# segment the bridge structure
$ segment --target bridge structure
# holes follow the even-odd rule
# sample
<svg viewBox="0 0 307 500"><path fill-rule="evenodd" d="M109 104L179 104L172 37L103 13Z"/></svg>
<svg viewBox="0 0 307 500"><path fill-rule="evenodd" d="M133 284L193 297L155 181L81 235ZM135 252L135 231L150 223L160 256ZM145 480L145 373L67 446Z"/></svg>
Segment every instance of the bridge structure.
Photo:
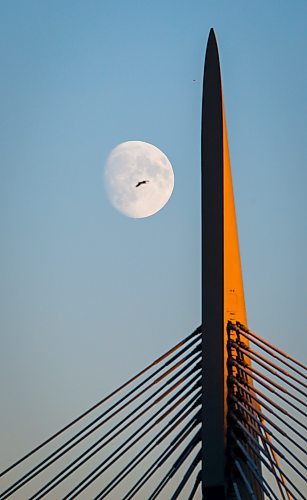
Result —
<svg viewBox="0 0 307 500"><path fill-rule="evenodd" d="M236 220L218 51L215 35L211 29L206 52L203 89L201 143L202 151L202 324L169 350L122 385L8 467L0 474L1 488L0 499L15 498L36 500L45 498L144 499L257 499L305 499L307 494L306 475L306 366L248 328L247 324Z"/></svg>

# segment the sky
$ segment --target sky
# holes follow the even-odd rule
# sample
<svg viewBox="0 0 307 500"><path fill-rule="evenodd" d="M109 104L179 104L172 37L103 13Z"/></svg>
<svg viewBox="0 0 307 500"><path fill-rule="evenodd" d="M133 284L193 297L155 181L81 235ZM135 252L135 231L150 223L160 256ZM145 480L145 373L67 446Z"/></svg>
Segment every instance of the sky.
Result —
<svg viewBox="0 0 307 500"><path fill-rule="evenodd" d="M302 0L261 2L192 0L188 2L162 1L33 1L1 0L0 5L0 234L0 303L1 469L58 429L168 349L200 324L200 139L202 75L206 43L210 28L214 27L219 47L240 243L248 321L250 328L302 361L306 361L306 303L307 291L306 252L307 243L306 204L306 25L307 3ZM172 163L175 179L173 196L161 211L149 218L131 219L114 210L107 198L102 181L103 168L110 151L119 143L130 140L147 141L162 150Z"/></svg>

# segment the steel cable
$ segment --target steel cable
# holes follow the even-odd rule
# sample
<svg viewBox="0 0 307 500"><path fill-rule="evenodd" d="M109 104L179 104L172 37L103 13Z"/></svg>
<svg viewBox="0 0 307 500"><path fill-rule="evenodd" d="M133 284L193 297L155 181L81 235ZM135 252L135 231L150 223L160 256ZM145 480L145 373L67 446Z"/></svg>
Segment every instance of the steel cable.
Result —
<svg viewBox="0 0 307 500"><path fill-rule="evenodd" d="M276 495L263 476L259 474L259 472L257 468L252 459L245 448L240 441L233 433L232 438L243 454L246 461L246 463L252 473L258 482L261 486L263 482L269 490L271 494L275 500L279 500L277 496Z"/></svg>
<svg viewBox="0 0 307 500"><path fill-rule="evenodd" d="M129 402L124 404L120 409L115 411L104 420L91 429L84 435L82 436L75 442L56 456L52 454L44 460L37 466L30 471L17 481L8 489L3 492L1 498L5 499L24 485L48 467L75 446L103 425L139 397L139 395L133 397ZM198 359L195 357L174 375L164 384L148 398L147 398L143 404L146 404L148 400L152 398L181 374ZM147 389L142 391L142 394L152 387L157 382L153 382ZM47 464L46 461L52 456L53 457ZM79 456L71 465L80 459ZM134 412L141 408L140 404ZM163 380L159 376L158 381ZM90 450L88 450L81 455L82 456ZM109 430L108 436L111 432ZM94 444L90 449L96 445ZM47 484L51 483L51 480Z"/></svg>
<svg viewBox="0 0 307 500"><path fill-rule="evenodd" d="M4 476L4 475L27 459L52 441L100 406L139 378L152 368L185 344L191 339L197 336L200 336L201 330L201 325L195 331L190 334L183 340L178 343L172 348L165 353L154 361L149 365L127 381L114 391L92 406L87 410L80 415L51 436L15 462L0 473L0 477ZM191 347L195 342L194 340L190 345Z"/></svg>
<svg viewBox="0 0 307 500"><path fill-rule="evenodd" d="M258 447L257 448L247 439L248 440L244 440L244 443L248 445L248 446L259 459L265 466L268 470L272 474L276 481L280 482L281 487L283 487L287 493L291 495L291 499L293 497L293 493L292 492L287 485L283 484L280 479L274 472L274 471L271 466L265 459L261 454ZM231 431L231 435L235 438L237 438L237 437L233 431Z"/></svg>
<svg viewBox="0 0 307 500"><path fill-rule="evenodd" d="M268 403L275 408L292 420L294 422L305 430L307 430L307 427L299 420L292 415L284 408L276 403L261 391L257 388L248 384L245 379L240 383L239 379L234 378L235 383L260 405L261 405L267 409L269 407L266 405L257 398L255 400L253 392L258 395ZM293 427L289 425L290 428L300 437L306 441L304 437L296 431L295 431ZM262 383L257 378L251 375L251 379L252 378L261 384ZM273 389L272 393L278 395ZM262 384L268 389L270 388L265 385L267 384ZM281 418L277 416L280 420L284 422Z"/></svg>
<svg viewBox="0 0 307 500"><path fill-rule="evenodd" d="M263 455L269 458L265 449L259 444L258 440L254 438L250 432L238 421L236 423L247 437L247 442L252 442L256 445ZM300 491L286 473L283 471L281 469L276 463L275 466L279 471L286 479L287 481L292 487L301 497L304 500L305 500ZM254 447L253 450L254 452Z"/></svg>
<svg viewBox="0 0 307 500"><path fill-rule="evenodd" d="M148 500L155 500L166 485L175 474L194 449L197 444L199 443L201 435L200 430L193 437L177 459L176 459L174 463L165 475L153 492L149 497Z"/></svg>
<svg viewBox="0 0 307 500"><path fill-rule="evenodd" d="M181 422L181 419L173 425L170 430L164 433L158 440L154 439L120 472L116 477L112 479L106 487L102 490L96 496L94 500L100 500L106 497L114 488L118 486L122 480L124 480L129 473L142 462L142 460L148 456L151 452L169 436L174 429L176 429ZM198 413L191 418L184 426L173 440L169 446L173 446L174 443L185 433L185 437L199 424L199 420L200 414ZM189 415L186 413L185 418Z"/></svg>
<svg viewBox="0 0 307 500"><path fill-rule="evenodd" d="M177 488L172 496L170 500L176 500L179 496L188 481L193 473L195 469L201 460L201 452L200 450L188 468Z"/></svg>
<svg viewBox="0 0 307 500"><path fill-rule="evenodd" d="M193 392L194 392L198 384L194 384L185 396L180 399L174 404L146 430L124 449L122 448L130 442L133 438L139 434L141 430L145 427L164 410L167 405L165 405L140 427L125 441L101 463L92 471L62 499L67 500L73 494L79 494L106 471L111 466L137 443L141 439L167 416ZM119 451L119 455L109 464L102 469L103 466ZM195 404L194 398L188 402L189 405L192 401L191 409ZM150 442L157 440L157 435ZM139 456L144 450L138 454ZM197 399L198 394L196 396Z"/></svg>
<svg viewBox="0 0 307 500"><path fill-rule="evenodd" d="M244 412L248 413L249 417L256 421L258 425L262 427L264 430L266 432L273 437L275 441L287 451L300 465L303 468L307 471L307 466L281 441L275 434L273 435L272 431L269 430L267 426L260 421L258 415L258 419L257 420L251 411L247 409L245 405L252 407L247 401L241 402L234 396L236 403ZM283 435L287 437L287 434L284 432L279 430ZM306 454L307 453L303 448L299 448ZM263 420L267 421L267 419L263 414ZM295 441L290 439L290 441L294 443L295 445Z"/></svg>
<svg viewBox="0 0 307 500"><path fill-rule="evenodd" d="M193 500L194 497L201 482L201 470L200 470L196 477L195 482L187 500Z"/></svg>
<svg viewBox="0 0 307 500"><path fill-rule="evenodd" d="M96 423L107 415L116 408L139 389L145 385L149 381L185 352L186 350L191 348L194 343L193 343L186 346L171 358L158 369L119 400L73 436L64 443L58 448L50 454L43 460L11 485L9 489L5 490L4 494L13 489L17 491L15 488L20 484L20 488L35 476L35 472L39 473L78 444L90 434L106 423L111 418L125 408L164 377L177 368L192 356L199 352L197 347L192 350L189 354L177 362L162 375L161 375L148 386L137 394L139 395L132 398L116 412L95 427L74 443L77 438L83 434ZM49 463L44 467L42 466L49 461ZM113 395L118 391L115 391L111 394ZM72 442L72 446L68 446ZM51 460L54 456L55 460ZM163 359L163 356L158 359ZM61 450L64 450L61 454Z"/></svg>
<svg viewBox="0 0 307 500"><path fill-rule="evenodd" d="M249 423L248 425L252 427L253 430L262 441L265 441L268 446L269 447L277 453L279 457L283 459L305 482L307 482L306 477L306 476L301 473L287 458L279 449L268 440L260 433L256 427ZM242 423L233 412L230 412L230 414L235 421L238 426L243 427ZM278 462L276 465L279 466Z"/></svg>
<svg viewBox="0 0 307 500"><path fill-rule="evenodd" d="M250 427L252 431L256 436L260 436L264 447L267 453L270 463L275 475L277 474L276 469L280 475L280 479L283 484L285 483L285 478L280 472L280 466L277 454L275 452L275 447L271 444L270 439L271 432L263 429L262 422L255 417L244 405L240 404L240 406L242 409L241 413L244 423ZM228 415L233 417L234 421L241 421L231 409ZM246 420L246 414L256 422L256 426L250 423L252 422ZM284 499L283 492L279 482L277 482L281 494ZM265 433L265 437L260 431L261 427ZM249 404L246 400L244 404ZM248 405L252 408L253 409L252 405ZM239 404L237 401L237 405Z"/></svg>
<svg viewBox="0 0 307 500"><path fill-rule="evenodd" d="M303 383L295 377L290 374L284 370L280 368L269 360L265 358L251 349L242 346L242 343L238 343L230 340L230 345L231 345L240 351L245 355L268 371L276 377L283 381L298 392L307 398L307 394L277 372L274 369L270 368L272 366L276 369L280 370L283 374L289 377L306 388L306 384ZM265 363L261 362L265 360ZM270 367L265 365L268 364ZM307 406L307 404L304 405Z"/></svg>
<svg viewBox="0 0 307 500"><path fill-rule="evenodd" d="M261 344L261 342L257 340L248 334L244 331L234 328L230 327L231 330L235 331L244 337L249 341L253 343L258 347L263 350L268 354L278 360L286 366L302 377L302 378L307 379L307 376L296 368L286 361L280 356L270 348L266 346ZM246 348L246 343L245 346Z"/></svg>
<svg viewBox="0 0 307 500"><path fill-rule="evenodd" d="M195 371L196 367L193 367L187 375L181 378L153 402L153 403L143 410L135 417L131 421L127 423L127 420L140 410L140 409L157 395L173 381L195 362L195 359L194 359L189 363L157 390L127 416L123 419L104 435L100 438L84 452L47 483L37 492L32 496L30 500L40 500L47 493L48 493L87 461L105 446L111 442L116 437L124 431L144 414L167 396L187 379ZM113 436L112 436L106 441L101 444L100 443L116 430L122 425L125 425ZM92 449L92 453L88 457L84 458ZM99 443L99 447L95 450L94 449ZM198 374L192 379L197 378ZM177 393L174 397L178 397ZM62 475L65 474L65 476L61 478ZM79 464L75 466L79 462Z"/></svg>
<svg viewBox="0 0 307 500"><path fill-rule="evenodd" d="M230 363L236 366L256 381L258 382L271 392L277 395L281 399L283 400L294 409L305 417L307 416L305 412L303 411L293 403L277 392L271 387L264 382L263 383L263 379L268 382L274 387L279 389L281 392L286 394L302 404L302 401L284 388L263 375L257 370L255 368L251 369L245 366L231 358Z"/></svg>
<svg viewBox="0 0 307 500"><path fill-rule="evenodd" d="M258 340L264 344L277 352L287 359L291 361L305 370L307 370L307 367L302 363L298 361L287 353L276 347L275 345L271 344L267 341L250 330L245 327L244 325L239 322L236 323L240 330L242 330Z"/></svg>
<svg viewBox="0 0 307 500"><path fill-rule="evenodd" d="M190 429L183 434L180 432L167 447L162 453L160 457L154 461L151 465L126 494L122 500L131 500L135 495L153 475L170 457L184 441L190 433Z"/></svg>
<svg viewBox="0 0 307 500"><path fill-rule="evenodd" d="M234 458L234 463L242 479L246 489L249 495L252 500L257 500L257 498L255 495L250 483L243 470L237 458Z"/></svg>

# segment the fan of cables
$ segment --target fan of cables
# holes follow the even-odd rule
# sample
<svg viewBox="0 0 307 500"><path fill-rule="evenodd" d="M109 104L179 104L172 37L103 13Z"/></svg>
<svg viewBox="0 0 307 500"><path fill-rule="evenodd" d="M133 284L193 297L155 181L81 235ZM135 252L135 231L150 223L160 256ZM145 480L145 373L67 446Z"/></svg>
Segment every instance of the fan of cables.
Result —
<svg viewBox="0 0 307 500"><path fill-rule="evenodd" d="M250 498L256 498L252 484L256 482L267 497L277 499L306 498L306 408L307 404L306 383L306 369L304 365L239 323L234 324L230 322L228 326L228 436L231 471L236 498L241 499L240 491L244 490Z"/></svg>
<svg viewBox="0 0 307 500"><path fill-rule="evenodd" d="M137 497L155 499L161 494L164 498L177 498L180 494L192 499L200 483L200 458L201 438L200 434L201 420L200 414L201 402L201 329L199 328L124 384L17 461L0 474L3 489L0 495L1 500L9 498L27 498L38 500L44 498L93 498L97 499L112 498L132 499Z"/></svg>

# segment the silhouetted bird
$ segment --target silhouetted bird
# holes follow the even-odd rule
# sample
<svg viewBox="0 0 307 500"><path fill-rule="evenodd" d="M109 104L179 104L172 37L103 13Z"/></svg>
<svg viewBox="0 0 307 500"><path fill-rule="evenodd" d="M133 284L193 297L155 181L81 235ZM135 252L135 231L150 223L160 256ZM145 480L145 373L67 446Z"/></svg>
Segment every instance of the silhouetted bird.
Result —
<svg viewBox="0 0 307 500"><path fill-rule="evenodd" d="M136 188L143 184L145 184L149 182L149 180L142 180L144 181L140 181L136 184L135 188L136 186Z"/></svg>

